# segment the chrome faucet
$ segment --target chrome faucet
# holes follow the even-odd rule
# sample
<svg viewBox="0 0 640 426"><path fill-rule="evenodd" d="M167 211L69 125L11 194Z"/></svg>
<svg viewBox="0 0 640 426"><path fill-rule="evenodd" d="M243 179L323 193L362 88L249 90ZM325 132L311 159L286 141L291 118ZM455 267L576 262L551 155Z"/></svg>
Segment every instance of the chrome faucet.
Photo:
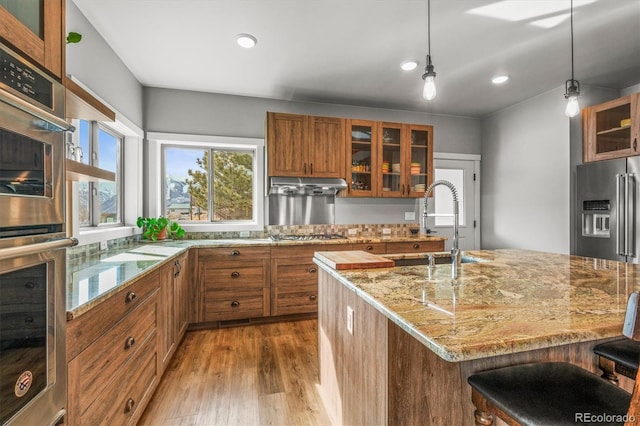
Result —
<svg viewBox="0 0 640 426"><path fill-rule="evenodd" d="M426 189L424 199L423 228L428 235L430 232L428 228L428 215L427 211L428 205L428 199L430 194L436 186L443 185L451 190L453 201L453 217L454 221L453 226L453 237L451 253L452 267L451 278L457 278L458 271L458 267L461 263L461 251L459 250L458 237L459 215L459 206L457 189L455 187L451 182L444 180L436 180Z"/></svg>

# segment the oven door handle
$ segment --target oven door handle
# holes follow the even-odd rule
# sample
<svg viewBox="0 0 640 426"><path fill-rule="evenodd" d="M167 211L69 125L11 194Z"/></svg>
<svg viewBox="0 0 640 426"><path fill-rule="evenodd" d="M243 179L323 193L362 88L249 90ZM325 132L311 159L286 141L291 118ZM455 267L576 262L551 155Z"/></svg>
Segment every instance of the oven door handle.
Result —
<svg viewBox="0 0 640 426"><path fill-rule="evenodd" d="M44 110L38 109L22 99L12 94L5 91L0 91L0 100L31 115L44 121L43 123L37 123L42 129L50 131L58 131L63 132L76 130L73 126L66 121Z"/></svg>
<svg viewBox="0 0 640 426"><path fill-rule="evenodd" d="M58 239L53 239L40 243L32 244L16 247L12 247L0 249L0 260L12 259L17 257L31 255L53 250L69 247L77 246L79 241L75 238L56 238Z"/></svg>

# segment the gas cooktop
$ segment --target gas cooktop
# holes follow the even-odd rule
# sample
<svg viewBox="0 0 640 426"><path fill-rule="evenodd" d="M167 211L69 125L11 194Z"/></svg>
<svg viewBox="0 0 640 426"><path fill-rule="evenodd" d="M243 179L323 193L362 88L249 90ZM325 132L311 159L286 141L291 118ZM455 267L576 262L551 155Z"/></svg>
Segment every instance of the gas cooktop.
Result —
<svg viewBox="0 0 640 426"><path fill-rule="evenodd" d="M345 235L337 234L302 234L304 235L296 234L278 234L269 236L269 238L275 241L293 240L297 241L318 240L327 240L342 239L346 239Z"/></svg>

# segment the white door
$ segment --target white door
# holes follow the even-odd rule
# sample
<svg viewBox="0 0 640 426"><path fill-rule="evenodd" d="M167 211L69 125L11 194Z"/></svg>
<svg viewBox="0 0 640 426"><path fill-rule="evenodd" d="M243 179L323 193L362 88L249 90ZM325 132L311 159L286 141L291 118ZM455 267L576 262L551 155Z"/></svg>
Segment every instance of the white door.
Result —
<svg viewBox="0 0 640 426"><path fill-rule="evenodd" d="M446 180L452 183L457 190L459 206L459 226L458 233L460 250L471 250L480 248L479 211L479 156L470 156L474 159L462 159L440 158L434 155L434 180ZM428 226L435 235L447 238L444 249L448 251L452 248L453 234L453 200L451 192L446 186L440 185L434 189L434 197L429 200L429 209Z"/></svg>

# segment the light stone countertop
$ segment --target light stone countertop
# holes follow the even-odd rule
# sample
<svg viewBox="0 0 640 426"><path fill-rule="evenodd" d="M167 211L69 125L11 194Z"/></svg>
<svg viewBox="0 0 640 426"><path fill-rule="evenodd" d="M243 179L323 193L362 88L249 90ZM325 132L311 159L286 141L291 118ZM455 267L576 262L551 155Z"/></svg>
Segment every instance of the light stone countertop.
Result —
<svg viewBox="0 0 640 426"><path fill-rule="evenodd" d="M404 266L389 268L336 271L316 258L314 262L446 361L456 362L620 336L624 319L627 295L634 290L640 290L640 265L597 259L525 250L481 250L464 252L463 255L479 259L478 263L464 263L460 266L458 279L452 280L450 264L437 265L431 279L427 279L427 266ZM421 256L413 254L394 258L407 258Z"/></svg>
<svg viewBox="0 0 640 426"><path fill-rule="evenodd" d="M245 246L261 246L272 247L320 244L330 246L336 244L352 244L361 243L441 241L445 238L422 235L415 236L360 237L325 240L272 240L267 238L261 239L223 239L179 240L152 243L141 241L138 245L121 250L113 251L87 259L67 261L67 320L71 320L89 311L95 306L123 288L156 269L170 259L192 248L240 247Z"/></svg>

